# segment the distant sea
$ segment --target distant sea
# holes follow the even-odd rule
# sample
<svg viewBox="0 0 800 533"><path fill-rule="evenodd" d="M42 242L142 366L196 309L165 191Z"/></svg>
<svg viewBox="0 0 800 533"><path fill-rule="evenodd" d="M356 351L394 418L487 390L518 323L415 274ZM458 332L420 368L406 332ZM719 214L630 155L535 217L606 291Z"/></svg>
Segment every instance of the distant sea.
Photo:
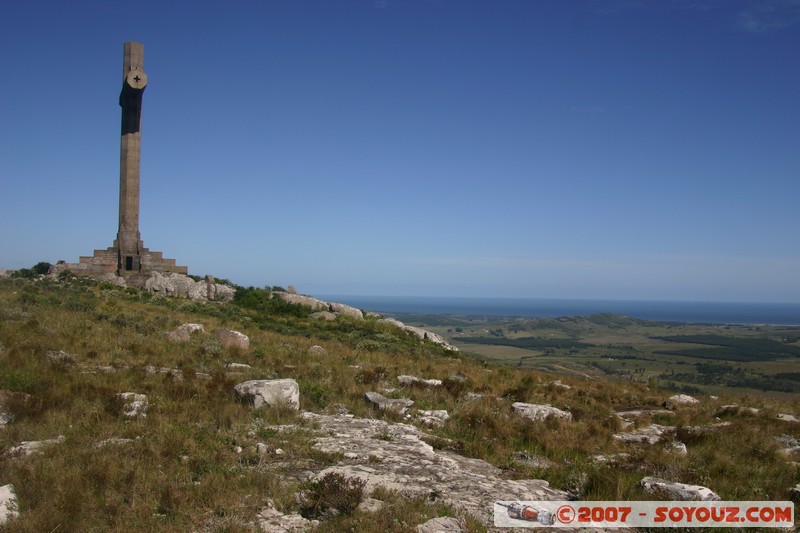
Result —
<svg viewBox="0 0 800 533"><path fill-rule="evenodd" d="M688 323L800 325L800 303L755 303L613 300L545 299L442 297L364 296L329 295L319 297L324 300L342 303L368 311L392 314L428 314L474 316L520 317L541 317L584 316L600 313L612 313L647 320Z"/></svg>

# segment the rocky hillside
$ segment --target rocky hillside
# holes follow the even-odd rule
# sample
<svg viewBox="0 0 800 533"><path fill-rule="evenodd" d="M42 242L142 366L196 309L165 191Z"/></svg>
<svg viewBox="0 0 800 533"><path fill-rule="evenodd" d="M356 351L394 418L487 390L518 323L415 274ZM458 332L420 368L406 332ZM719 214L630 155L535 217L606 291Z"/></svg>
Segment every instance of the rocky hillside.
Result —
<svg viewBox="0 0 800 533"><path fill-rule="evenodd" d="M88 279L0 277L0 531L124 530L129 531L480 531L491 527L494 500L578 499L595 500L678 499L781 500L793 497L800 440L799 406L763 399L677 396L636 383L588 380L487 365L467 358L429 334L368 313L285 293L251 288L238 291L231 301L190 300Z"/></svg>

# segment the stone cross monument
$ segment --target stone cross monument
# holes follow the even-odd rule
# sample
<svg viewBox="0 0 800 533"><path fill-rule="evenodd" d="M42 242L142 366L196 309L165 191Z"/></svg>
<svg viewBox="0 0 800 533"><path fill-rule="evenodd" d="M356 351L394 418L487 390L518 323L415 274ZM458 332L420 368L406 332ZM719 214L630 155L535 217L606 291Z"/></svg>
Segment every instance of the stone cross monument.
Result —
<svg viewBox="0 0 800 533"><path fill-rule="evenodd" d="M119 223L117 237L112 246L104 250L95 250L93 256L80 258L80 263L76 265L69 265L70 270L91 275L114 273L135 282L135 278L152 271L187 273L187 267L177 266L175 260L163 258L161 252L150 251L143 246L139 226L141 123L142 97L148 81L147 76L144 72L144 47L142 43L127 41L124 45L122 90L119 96L119 104L122 110L121 129L119 215Z"/></svg>

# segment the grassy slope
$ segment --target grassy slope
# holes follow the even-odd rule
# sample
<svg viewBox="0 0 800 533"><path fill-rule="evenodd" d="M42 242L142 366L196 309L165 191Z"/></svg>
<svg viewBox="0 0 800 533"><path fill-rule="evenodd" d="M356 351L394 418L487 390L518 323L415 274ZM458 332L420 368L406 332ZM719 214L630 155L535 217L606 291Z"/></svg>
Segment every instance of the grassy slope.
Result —
<svg viewBox="0 0 800 533"><path fill-rule="evenodd" d="M707 485L729 500L785 499L787 489L800 480L779 453L775 438L785 433L800 438L800 428L770 419L775 412L797 412L797 407L759 398L749 403L765 410L764 417L733 418L733 431L685 438L691 452L685 458L668 453L663 446L630 449L611 438L619 426L612 410L634 406L657 406L671 394L642 384L560 378L573 386L569 391L550 384L556 377L535 371L492 366L444 351L386 324L341 318L332 323L310 319L302 309L283 307L247 309L231 304L194 304L81 280L68 283L0 278L0 390L8 391L7 409L15 418L0 434L0 448L6 450L20 442L65 436L64 443L47 448L44 454L15 459L4 453L0 458L0 485L15 484L23 519L6 529L15 531L92 530L131 531L246 531L268 498L287 511L299 510L293 494L307 485L291 480L297 471L319 469L339 459L316 451L310 446L310 431L296 414L282 409L251 409L234 401L233 384L253 378L294 378L300 383L302 409L319 412L343 405L358 416L379 416L362 400L365 391L397 386L396 375L408 374L445 380L445 387L401 389L396 394L413 399L419 409L447 409L452 417L431 443L486 460L505 469L509 477L540 477L585 499L651 499L637 485L644 474ZM377 516L359 512L323 521L323 530L411 531L416 524L449 511L439 503L405 499L397 494L381 494L388 504ZM189 343L170 342L163 334L186 322L239 330L251 337L251 348L246 352L221 347L212 335L195 335ZM572 411L576 422L527 423L511 413L512 401L546 402ZM147 419L124 418L116 393L128 391L147 393L150 403ZM720 399L683 410L666 422L677 426L712 422ZM595 453L631 452L623 467L596 464L589 459ZM553 460L552 468L534 468L513 458L522 450ZM147 365L182 369L184 379L144 372ZM45 356L48 350L62 350L74 355L75 364L54 363ZM282 457L258 454L252 449L258 441L287 452ZM247 363L253 367L234 377L224 371L227 362ZM134 438L132 444L97 447L98 442L113 437ZM468 403L461 398L466 391L483 393L482 401ZM296 429L279 433L268 426L295 423ZM326 354L309 354L308 347L322 344ZM116 366L117 372L98 371L104 365ZM196 378L195 371L210 374L212 379Z"/></svg>

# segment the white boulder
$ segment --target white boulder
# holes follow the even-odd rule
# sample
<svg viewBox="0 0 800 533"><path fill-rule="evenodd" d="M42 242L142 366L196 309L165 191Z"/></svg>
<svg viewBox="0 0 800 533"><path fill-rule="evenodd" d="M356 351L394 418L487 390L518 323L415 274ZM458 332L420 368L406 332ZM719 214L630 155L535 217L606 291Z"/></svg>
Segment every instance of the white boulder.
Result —
<svg viewBox="0 0 800 533"><path fill-rule="evenodd" d="M252 404L255 409L264 406L288 405L291 409L299 410L300 404L299 400L300 394L298 383L293 379L278 379L276 380L251 380L237 384L234 389L238 398L242 401Z"/></svg>
<svg viewBox="0 0 800 533"><path fill-rule="evenodd" d="M549 405L539 405L520 402L516 402L511 405L514 411L522 416L534 421L543 420L549 417L551 417L572 421L572 416L570 412L558 409Z"/></svg>
<svg viewBox="0 0 800 533"><path fill-rule="evenodd" d="M661 492L673 500L678 501L721 501L721 497L706 487L675 482L649 476L642 479L640 483L648 492Z"/></svg>
<svg viewBox="0 0 800 533"><path fill-rule="evenodd" d="M8 484L0 487L0 525L6 524L9 521L19 516L18 507L18 503L13 484Z"/></svg>

